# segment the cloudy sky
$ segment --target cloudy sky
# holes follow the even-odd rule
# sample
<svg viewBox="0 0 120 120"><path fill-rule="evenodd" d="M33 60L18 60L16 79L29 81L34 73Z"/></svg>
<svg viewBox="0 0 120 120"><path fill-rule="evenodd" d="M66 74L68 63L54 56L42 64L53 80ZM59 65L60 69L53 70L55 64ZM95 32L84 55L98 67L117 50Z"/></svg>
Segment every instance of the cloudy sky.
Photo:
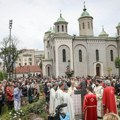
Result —
<svg viewBox="0 0 120 120"><path fill-rule="evenodd" d="M83 10L83 6L84 0L0 0L0 41L2 41L4 37L8 36L9 34L9 20L12 19L13 21L12 31L12 35L17 37L19 41L18 49L19 48L37 49L41 50L44 49L43 40L44 33L51 27L53 27L54 22L59 18L60 10L62 11L62 15L65 19L65 20L69 22L68 27L68 33L72 35L74 34L78 35L79 33L79 28L77 19L79 18ZM120 0L85 0L86 2L86 6L87 10L90 14L90 15L94 17L94 36L98 36L101 31L102 27L103 25L105 30L109 35L110 36L115 36L116 34L116 27L117 25L120 21Z"/></svg>

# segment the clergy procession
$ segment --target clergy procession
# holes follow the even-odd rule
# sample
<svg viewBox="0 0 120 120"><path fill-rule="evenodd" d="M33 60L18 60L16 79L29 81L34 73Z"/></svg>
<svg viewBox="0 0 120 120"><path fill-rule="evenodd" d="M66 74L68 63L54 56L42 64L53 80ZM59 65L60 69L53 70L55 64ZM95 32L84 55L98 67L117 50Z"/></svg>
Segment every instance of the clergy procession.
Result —
<svg viewBox="0 0 120 120"><path fill-rule="evenodd" d="M108 77L98 77L100 78L94 77L89 76L87 77L73 77L71 78L59 77L56 79L51 78L45 80L44 90L46 101L48 104L48 109L49 113L48 120L101 120L120 120L118 113L118 109L119 103L117 105L117 96L119 96L120 94L120 83L119 78L114 77L116 76ZM54 119L54 117L56 113L56 108L61 105L62 106L61 110L59 112L59 118L56 118ZM62 117L62 113L66 114L64 115L66 116ZM62 105L65 104L66 104L66 106Z"/></svg>

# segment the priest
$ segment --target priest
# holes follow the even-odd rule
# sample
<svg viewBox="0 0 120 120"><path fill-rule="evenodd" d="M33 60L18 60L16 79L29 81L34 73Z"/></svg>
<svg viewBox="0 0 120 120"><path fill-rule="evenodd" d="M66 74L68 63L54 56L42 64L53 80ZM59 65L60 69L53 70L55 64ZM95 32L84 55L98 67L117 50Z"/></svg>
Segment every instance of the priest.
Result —
<svg viewBox="0 0 120 120"><path fill-rule="evenodd" d="M64 103L67 103L67 107L64 107L63 110L66 114L67 112L70 113L70 120L75 120L74 107L72 98L68 93L68 86L66 84L64 87L63 97Z"/></svg>
<svg viewBox="0 0 120 120"><path fill-rule="evenodd" d="M97 100L96 95L92 93L93 91L91 86L89 86L86 88L87 92L87 93L84 97L83 106L84 120L97 120Z"/></svg>
<svg viewBox="0 0 120 120"><path fill-rule="evenodd" d="M50 95L50 99L49 108L49 112L50 114L54 114L55 108L55 84L53 83L51 84Z"/></svg>
<svg viewBox="0 0 120 120"><path fill-rule="evenodd" d="M104 110L104 114L112 112L117 114L117 109L115 95L115 91L114 87L111 86L111 84L110 80L107 80L105 81L106 87L104 88L102 101Z"/></svg>

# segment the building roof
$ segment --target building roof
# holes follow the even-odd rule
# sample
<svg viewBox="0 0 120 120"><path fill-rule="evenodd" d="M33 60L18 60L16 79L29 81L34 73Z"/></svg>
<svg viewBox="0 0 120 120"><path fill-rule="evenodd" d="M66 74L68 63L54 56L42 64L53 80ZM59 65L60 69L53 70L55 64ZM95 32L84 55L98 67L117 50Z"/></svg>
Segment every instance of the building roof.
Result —
<svg viewBox="0 0 120 120"><path fill-rule="evenodd" d="M104 29L103 27L102 30L102 31L99 36L104 37L108 37L108 35Z"/></svg>
<svg viewBox="0 0 120 120"><path fill-rule="evenodd" d="M56 24L60 23L64 23L68 24L68 22L63 18L61 13L60 12L60 16L54 24L58 23Z"/></svg>
<svg viewBox="0 0 120 120"><path fill-rule="evenodd" d="M42 71L38 65L29 65L27 66L22 66L16 67L15 72L17 73L15 74L20 74L34 72L42 72Z"/></svg>
<svg viewBox="0 0 120 120"><path fill-rule="evenodd" d="M57 22L65 22L65 19L63 18L61 13L60 12L60 16L57 20Z"/></svg>

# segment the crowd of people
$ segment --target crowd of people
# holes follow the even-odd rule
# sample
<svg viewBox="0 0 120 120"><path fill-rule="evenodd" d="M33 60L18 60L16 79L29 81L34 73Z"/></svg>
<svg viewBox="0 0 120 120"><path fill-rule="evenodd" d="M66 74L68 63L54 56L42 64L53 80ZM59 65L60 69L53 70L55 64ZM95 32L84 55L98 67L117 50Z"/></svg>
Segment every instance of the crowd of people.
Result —
<svg viewBox="0 0 120 120"><path fill-rule="evenodd" d="M114 77L116 76L106 77L92 77L90 76L86 77L74 77L69 79L64 77L60 77L56 79L49 79L45 81L44 94L45 92L46 100L49 105L49 113L50 115L54 115L55 113L55 108L59 105L63 103L67 103L67 107L62 108L64 113L70 112L70 120L75 120L75 115L76 117L77 113L76 111L79 110L78 113L81 114L82 114L82 118L85 120L92 120L103 119L103 118L106 120L118 120L117 118L115 119L105 119L108 117L102 117L109 113L112 116L117 116L118 114L117 104L117 100L116 96L120 96L120 83L119 78ZM77 96L80 94L80 96L76 98L76 94L78 94Z"/></svg>
<svg viewBox="0 0 120 120"><path fill-rule="evenodd" d="M85 77L73 77L69 78L65 77L51 78L40 78L33 76L35 77L30 77L26 78L24 77L16 79L18 80L13 80L9 81L5 80L1 81L0 86L0 114L2 114L2 109L4 105L7 105L9 110L20 110L21 106L21 104L25 104L27 103L31 104L35 99L38 100L40 96L40 83L42 83L43 87L44 97L45 95L46 102L48 106L49 115L55 115L55 110L57 106L62 104L63 103L67 103L67 106L63 108L63 112L70 115L70 120L75 120L75 116L79 114L81 115L83 120L96 120L99 118L103 118L103 120L119 120L118 113L116 96L120 96L120 79L114 76L108 77L93 77L89 76ZM116 118L117 119L113 119L111 118Z"/></svg>
<svg viewBox="0 0 120 120"><path fill-rule="evenodd" d="M16 111L21 109L21 106L22 104L31 103L36 99L37 101L39 98L40 91L40 87L39 85L40 79L39 79L35 77L27 78L21 77L23 78L19 78L16 80L5 80L1 81L0 86L0 114L1 116L4 105L7 105L8 109L9 110L15 109L14 110Z"/></svg>

